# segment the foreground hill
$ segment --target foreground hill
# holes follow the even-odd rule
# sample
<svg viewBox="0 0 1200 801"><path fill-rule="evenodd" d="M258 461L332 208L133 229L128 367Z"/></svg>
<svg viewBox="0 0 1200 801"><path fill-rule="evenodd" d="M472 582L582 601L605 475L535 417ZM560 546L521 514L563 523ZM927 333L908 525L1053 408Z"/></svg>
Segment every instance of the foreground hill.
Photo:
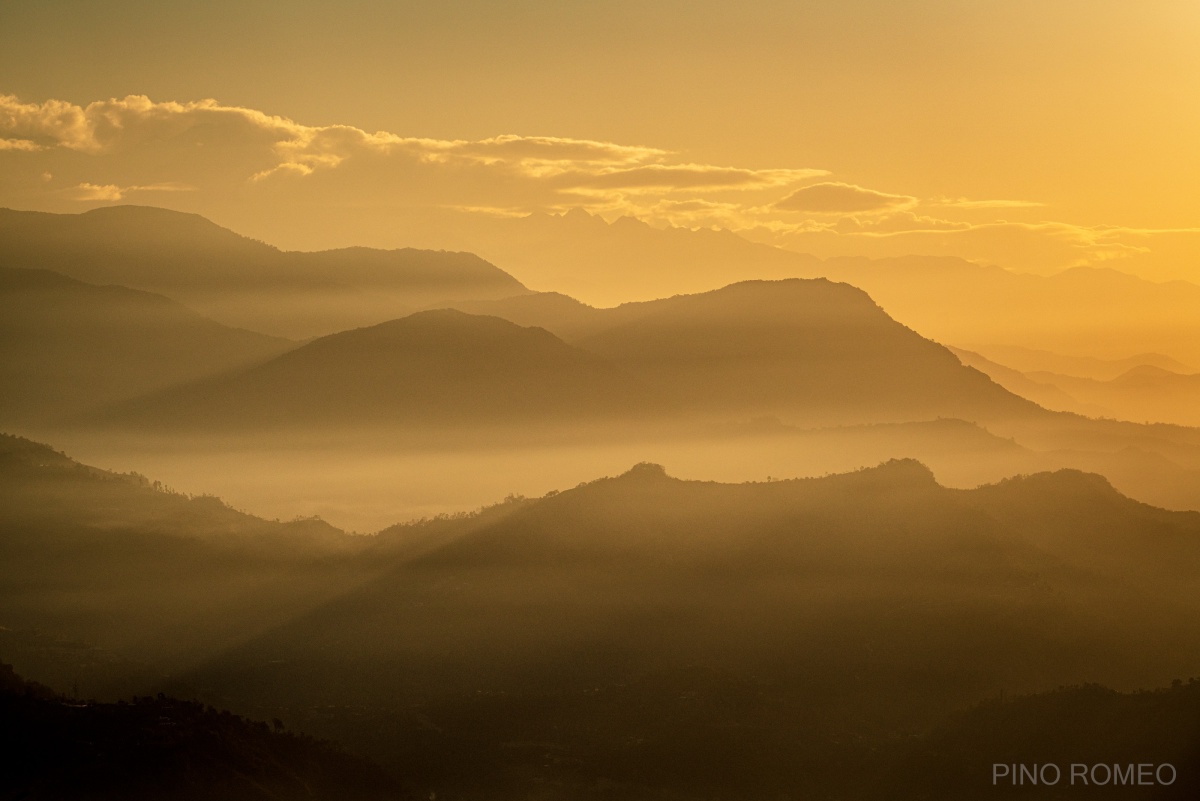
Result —
<svg viewBox="0 0 1200 801"><path fill-rule="evenodd" d="M1070 471L1032 476L973 491L945 490L919 463L900 461L869 470L819 479L734 485L678 481L652 465L477 518L402 527L379 535L378 555L414 536L440 535L450 540L388 570L376 580L191 672L181 686L206 688L213 698L294 710L324 703L368 711L353 715L300 714L292 720L383 761L419 754L420 781L454 798L484 789L513 798L531 781L560 789L560 797L595 797L597 782L622 797L773 797L783 792L888 798L889 784L851 791L881 766L870 761L959 708L1004 691L1021 693L1092 680L1124 687L1159 685L1195 672L1197 571L1200 566L1200 515L1165 512L1119 496L1101 477Z"/></svg>
<svg viewBox="0 0 1200 801"><path fill-rule="evenodd" d="M180 801L220 798L235 801L265 801L283 798L330 799L394 799L406 797L398 783L376 766L350 756L332 746L198 704L165 697L135 699L130 703L106 703L71 701L14 674L11 666L0 662L0 747L7 765L0 777L0 794L32 801L174 799Z"/></svg>
<svg viewBox="0 0 1200 801"><path fill-rule="evenodd" d="M473 254L406 249L386 251L352 248L314 253L285 252L220 227L200 216L149 207L113 206L71 216L0 209L0 263L13 267L47 269L91 283L113 284L165 294L223 322L285 337L305 338L392 319L428 306L455 300L512 296L526 290L517 280Z"/></svg>
<svg viewBox="0 0 1200 801"><path fill-rule="evenodd" d="M947 490L913 460L817 479L734 484L676 480L652 464L535 500L513 500L472 515L401 525L348 547L334 531L307 534L80 465L40 445L13 439L5 449L0 590L7 624L65 634L158 667L140 673L145 690L194 698L337 740L443 798L520 798L541 787L548 798L678 798L813 796L896 797L896 775L928 780L921 743L954 712L991 697L1095 680L1126 690L1195 674L1199 638L1200 514L1167 512L1126 499L1099 476L1070 471L1037 474L971 490ZM969 753L945 772L973 793ZM1102 743L1124 718L1093 723L1091 745Z"/></svg>
<svg viewBox="0 0 1200 801"><path fill-rule="evenodd" d="M43 270L0 268L0 382L6 389L0 401L0 424L44 422L73 415L91 408L261 361L294 347L290 341L220 325L165 297L117 286L96 286Z"/></svg>
<svg viewBox="0 0 1200 801"><path fill-rule="evenodd" d="M897 799L1012 797L1036 801L1102 794L1109 798L1179 801L1200 797L1200 680L1193 677L1186 682L1177 679L1169 689L1121 693L1096 685L1074 686L1018 698L994 699L953 717L927 736L903 749L888 780ZM1054 769L1044 769L1050 786L1005 778L1003 768L996 787L989 786L995 764L1014 766L1055 765L1062 777L1054 782ZM1139 775L1138 767L1150 766Z"/></svg>

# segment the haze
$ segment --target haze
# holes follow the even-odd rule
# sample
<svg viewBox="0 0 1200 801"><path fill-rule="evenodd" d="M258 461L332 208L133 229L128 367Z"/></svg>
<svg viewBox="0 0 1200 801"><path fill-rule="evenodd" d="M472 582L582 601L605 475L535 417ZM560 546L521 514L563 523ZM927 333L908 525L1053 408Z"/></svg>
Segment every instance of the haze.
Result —
<svg viewBox="0 0 1200 801"><path fill-rule="evenodd" d="M559 801L1060 798L1067 787L994 784L992 767L1085 761L1121 775L1141 763L1170 766L1178 781L1105 788L1140 801L1200 798L1200 203L1200 12L1194 2L904 0L549 3L216 0L205 4L62 1L0 4L0 752L8 755L0 796L36 799Z"/></svg>

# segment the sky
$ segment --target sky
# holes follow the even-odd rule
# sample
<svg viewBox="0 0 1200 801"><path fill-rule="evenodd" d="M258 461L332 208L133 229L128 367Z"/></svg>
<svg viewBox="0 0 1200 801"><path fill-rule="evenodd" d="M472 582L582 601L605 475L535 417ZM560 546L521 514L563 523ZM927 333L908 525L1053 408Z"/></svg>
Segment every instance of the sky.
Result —
<svg viewBox="0 0 1200 801"><path fill-rule="evenodd" d="M115 203L158 205L201 213L224 226L286 248L312 249L352 244L456 248L473 228L535 212L561 213L577 206L611 220L629 214L658 226L721 227L758 241L822 255L955 255L1043 274L1082 264L1103 264L1159 280L1200 277L1200 5L1191 0L876 0L720 2L350 1L161 3L129 0L5 0L0 3L0 206L70 213Z"/></svg>

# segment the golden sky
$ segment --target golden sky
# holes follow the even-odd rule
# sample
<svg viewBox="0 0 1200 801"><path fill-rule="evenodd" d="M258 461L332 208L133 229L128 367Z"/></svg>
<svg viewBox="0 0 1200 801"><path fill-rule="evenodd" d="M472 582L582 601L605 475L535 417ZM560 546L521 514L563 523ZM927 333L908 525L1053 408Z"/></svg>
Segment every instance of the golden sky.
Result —
<svg viewBox="0 0 1200 801"><path fill-rule="evenodd" d="M626 213L660 226L723 227L750 238L821 255L953 254L1043 273L1082 263L1102 263L1151 277L1200 279L1200 4L1192 0L873 0L728 2L256 2L169 3L8 0L0 12L0 206L70 212L123 201L198 212L246 234L292 249L357 244L454 248L455 233L508 216L581 207L612 220Z"/></svg>

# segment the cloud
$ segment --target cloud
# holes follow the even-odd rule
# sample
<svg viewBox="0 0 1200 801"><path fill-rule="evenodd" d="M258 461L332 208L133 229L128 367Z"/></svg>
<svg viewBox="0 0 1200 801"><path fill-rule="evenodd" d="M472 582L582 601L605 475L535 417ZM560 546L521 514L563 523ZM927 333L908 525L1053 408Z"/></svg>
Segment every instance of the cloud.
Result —
<svg viewBox="0 0 1200 801"><path fill-rule="evenodd" d="M36 147L9 148L5 149L38 149L49 146L60 146L80 150L91 150L95 148L93 130L82 107L62 101L50 100L40 104L22 103L14 96L3 94L0 98L0 136L30 143Z"/></svg>
<svg viewBox="0 0 1200 801"><path fill-rule="evenodd" d="M963 197L956 198L936 197L922 201L922 205L971 209L1004 209L1037 208L1046 207L1045 203L1033 201L996 199L973 200Z"/></svg>
<svg viewBox="0 0 1200 801"><path fill-rule="evenodd" d="M695 164L653 164L626 169L606 169L590 173L576 172L562 175L557 183L562 186L579 189L623 189L636 191L717 190L730 189L735 190L758 189L783 186L827 174L825 170L803 169L773 169L755 170Z"/></svg>
<svg viewBox="0 0 1200 801"><path fill-rule="evenodd" d="M169 183L141 186L128 186L124 187L113 184L98 184L83 182L69 189L65 192L71 199L79 201L96 201L113 202L123 200L129 193L146 192L179 192L194 191L194 188L186 185ZM53 177L45 174L43 179L48 180Z"/></svg>
<svg viewBox="0 0 1200 801"><path fill-rule="evenodd" d="M748 169L681 162L671 152L659 148L566 137L502 135L479 140L448 140L402 136L388 132L370 132L348 125L309 126L253 109L224 105L213 99L185 102L155 102L144 96L136 95L81 106L57 100L25 104L13 96L0 96L0 134L9 149L68 150L104 157L171 151L171 156L198 164L220 153L219 171L244 170L237 180L256 185L277 178L305 178L363 163L407 177L420 167L444 167L461 170L481 170L496 182L525 182L544 193L562 194L564 200L601 196L612 202L612 192L739 191L784 187L827 174L823 169ZM496 205L463 197L459 205ZM211 179L211 170L197 170Z"/></svg>
<svg viewBox="0 0 1200 801"><path fill-rule="evenodd" d="M670 155L668 151L648 147L620 145L606 142L555 137L505 135L472 142L437 143L433 139L433 146L452 151L457 156L476 159L486 163L493 163L500 160L521 162L527 165L554 164L597 165L628 165L658 161ZM409 140L428 143L432 140Z"/></svg>
<svg viewBox="0 0 1200 801"><path fill-rule="evenodd" d="M72 199L83 201L118 201L124 198L124 191L121 187L114 185L100 185L84 182L70 189L67 193Z"/></svg>
<svg viewBox="0 0 1200 801"><path fill-rule="evenodd" d="M251 234L289 248L354 245L464 247L457 233L533 212L560 213L576 206L611 220L627 214L657 226L721 227L755 239L821 255L954 254L1024 270L1048 271L1105 260L1166 278L1196 269L1200 232L1169 232L1030 221L1027 210L1043 207L1034 201L940 196L921 200L826 178L827 171L797 167L762 169L702 163L662 148L565 137L504 134L475 140L426 138L340 125L309 126L287 118L211 100L160 103L139 95L78 105L58 100L26 102L0 95L0 206L75 212L82 205L147 199L227 220ZM989 211L1006 209L1023 222L998 221ZM171 193L191 192L185 201Z"/></svg>
<svg viewBox="0 0 1200 801"><path fill-rule="evenodd" d="M0 138L0 151L8 150L13 151L24 151L31 152L41 150L42 146L32 140L26 139L14 139Z"/></svg>
<svg viewBox="0 0 1200 801"><path fill-rule="evenodd" d="M775 208L785 211L796 211L826 214L849 214L865 212L878 212L904 209L916 204L917 199L910 196L888 194L850 184L835 182L825 182L804 187L792 193L775 204Z"/></svg>

